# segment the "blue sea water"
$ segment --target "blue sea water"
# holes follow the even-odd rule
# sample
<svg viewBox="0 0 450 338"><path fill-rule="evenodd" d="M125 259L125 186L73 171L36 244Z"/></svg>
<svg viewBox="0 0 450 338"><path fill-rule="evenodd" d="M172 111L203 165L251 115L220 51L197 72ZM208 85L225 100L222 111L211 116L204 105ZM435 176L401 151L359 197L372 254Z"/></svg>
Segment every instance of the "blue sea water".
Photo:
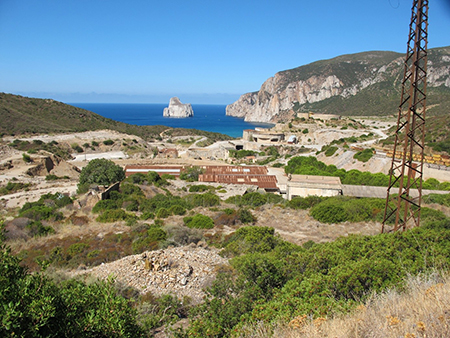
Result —
<svg viewBox="0 0 450 338"><path fill-rule="evenodd" d="M91 111L104 117L129 124L140 125L162 125L177 128L189 128L221 133L234 137L242 137L243 130L258 127L271 127L273 124L245 122L243 119L225 115L226 105L214 105L192 104L194 116L189 118L171 118L163 117L163 110L168 104L137 104L115 103L70 103L71 105Z"/></svg>

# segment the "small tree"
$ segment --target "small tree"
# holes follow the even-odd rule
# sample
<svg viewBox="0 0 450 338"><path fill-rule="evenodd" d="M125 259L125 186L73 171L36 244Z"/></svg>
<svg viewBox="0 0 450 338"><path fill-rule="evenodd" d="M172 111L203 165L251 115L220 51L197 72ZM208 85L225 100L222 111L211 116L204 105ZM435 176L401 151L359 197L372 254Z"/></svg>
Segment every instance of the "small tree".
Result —
<svg viewBox="0 0 450 338"><path fill-rule="evenodd" d="M119 181L123 180L125 177L125 173L122 167L116 164L110 160L104 159L95 159L90 161L87 166L82 169L79 180L78 188L79 192L82 188L92 184L97 184L106 186Z"/></svg>

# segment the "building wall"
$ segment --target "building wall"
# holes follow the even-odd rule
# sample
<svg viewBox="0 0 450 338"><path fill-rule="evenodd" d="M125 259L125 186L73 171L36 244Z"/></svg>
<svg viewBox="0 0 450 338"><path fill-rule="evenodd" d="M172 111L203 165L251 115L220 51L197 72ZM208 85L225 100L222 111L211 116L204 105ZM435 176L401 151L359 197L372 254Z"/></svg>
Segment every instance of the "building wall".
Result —
<svg viewBox="0 0 450 338"><path fill-rule="evenodd" d="M286 198L289 200L296 196L302 197L313 196L329 197L334 196L342 195L342 190L337 188L329 188L309 187L293 186L288 183L286 190Z"/></svg>

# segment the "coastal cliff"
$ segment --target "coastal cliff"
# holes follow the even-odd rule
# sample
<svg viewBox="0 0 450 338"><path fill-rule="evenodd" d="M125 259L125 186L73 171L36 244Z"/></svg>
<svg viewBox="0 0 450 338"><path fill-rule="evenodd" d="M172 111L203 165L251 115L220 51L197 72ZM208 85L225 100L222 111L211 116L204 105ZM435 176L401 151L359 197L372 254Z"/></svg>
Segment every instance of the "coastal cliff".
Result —
<svg viewBox="0 0 450 338"><path fill-rule="evenodd" d="M184 118L191 117L194 115L193 110L191 104L182 104L178 97L173 97L170 99L169 106L165 108L164 107L163 116L165 117L180 118Z"/></svg>
<svg viewBox="0 0 450 338"><path fill-rule="evenodd" d="M293 69L279 72L264 82L259 91L244 94L235 102L227 106L226 115L244 118L245 121L260 122L281 122L288 121L301 112L309 112L344 115L380 115L395 114L400 100L399 94L403 75L403 63L404 55L392 52L375 51L341 56L328 60L323 60ZM430 49L428 53L428 89L429 101L436 101L432 108L437 113L446 112L450 102L450 47Z"/></svg>

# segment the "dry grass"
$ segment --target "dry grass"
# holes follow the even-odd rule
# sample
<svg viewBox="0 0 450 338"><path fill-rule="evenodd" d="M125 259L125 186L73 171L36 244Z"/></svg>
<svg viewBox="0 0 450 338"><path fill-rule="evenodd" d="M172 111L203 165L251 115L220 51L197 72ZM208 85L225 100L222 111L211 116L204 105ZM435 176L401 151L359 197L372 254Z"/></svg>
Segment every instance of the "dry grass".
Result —
<svg viewBox="0 0 450 338"><path fill-rule="evenodd" d="M253 337L314 338L339 338L343 337L362 338L419 338L450 337L450 276L443 277L437 273L427 277L421 276L408 278L406 289L402 293L392 289L382 294L374 295L365 305L361 305L353 314L329 319L322 318L314 319L303 316L297 317L288 324L271 326L258 323L248 329L248 332L240 336L247 338Z"/></svg>

